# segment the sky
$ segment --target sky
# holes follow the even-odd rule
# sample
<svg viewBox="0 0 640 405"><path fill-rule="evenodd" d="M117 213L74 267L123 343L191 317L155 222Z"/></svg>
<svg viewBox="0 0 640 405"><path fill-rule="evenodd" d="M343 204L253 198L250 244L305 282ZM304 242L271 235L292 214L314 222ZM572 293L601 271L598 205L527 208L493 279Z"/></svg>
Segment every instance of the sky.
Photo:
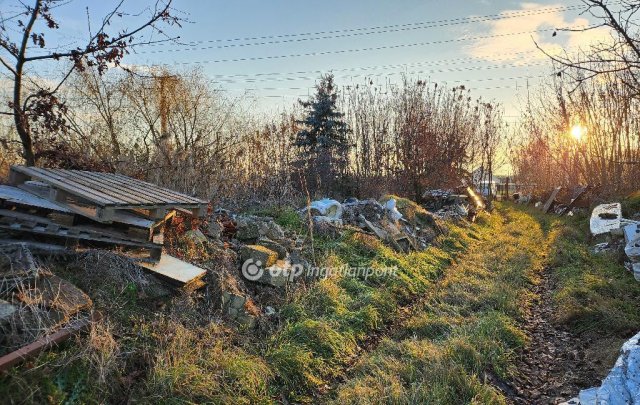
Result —
<svg viewBox="0 0 640 405"><path fill-rule="evenodd" d="M452 86L463 84L472 90L472 95L501 103L507 120L517 121L523 95L551 73L549 62L535 46L534 39L547 51L576 50L593 41L606 40L608 33L603 30L552 33L558 28L583 28L595 22L580 13L585 9L580 0L527 2L488 0L396 0L327 0L323 1L263 0L173 0L174 15L183 18L182 27L168 27L165 32L173 41L136 48L124 60L125 65L164 66L181 70L200 69L231 97L252 96L257 110L277 111L290 106L299 98L308 96L321 73L334 72L339 87L372 82L376 85L398 82L403 72L409 76ZM101 18L117 2L106 1L73 0L52 11L62 27L47 38L49 46L80 44L88 34L88 21L94 28ZM114 24L114 29L135 25L148 2L129 0L124 3L122 10L130 14ZM32 73L48 77L58 74L57 67L44 62L31 68ZM3 18L18 10L18 0L0 0L0 10ZM149 39L160 40L161 36L155 34Z"/></svg>

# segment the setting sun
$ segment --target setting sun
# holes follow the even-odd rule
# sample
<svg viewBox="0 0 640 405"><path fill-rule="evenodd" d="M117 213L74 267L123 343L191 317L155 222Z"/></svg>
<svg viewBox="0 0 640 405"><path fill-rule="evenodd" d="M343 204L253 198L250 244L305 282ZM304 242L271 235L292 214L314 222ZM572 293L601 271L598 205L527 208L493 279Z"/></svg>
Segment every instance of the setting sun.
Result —
<svg viewBox="0 0 640 405"><path fill-rule="evenodd" d="M587 128L581 125L577 124L572 127L570 132L572 137L577 140L580 141L585 136L587 132Z"/></svg>

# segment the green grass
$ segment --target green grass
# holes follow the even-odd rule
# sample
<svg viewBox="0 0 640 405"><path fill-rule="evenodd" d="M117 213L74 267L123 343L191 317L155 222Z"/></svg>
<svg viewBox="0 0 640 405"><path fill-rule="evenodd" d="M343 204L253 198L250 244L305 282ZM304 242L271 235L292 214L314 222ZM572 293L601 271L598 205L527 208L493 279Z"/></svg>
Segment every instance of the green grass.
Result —
<svg viewBox="0 0 640 405"><path fill-rule="evenodd" d="M540 273L546 266L553 281L557 323L568 325L575 333L608 342L608 351L618 351L617 341L640 329L640 286L613 256L591 254L584 217L562 218L502 203L492 215L481 215L474 226L453 225L426 251L400 255L371 236L346 231L339 238L315 237L317 265L331 267L354 266L397 267L395 276L352 277L336 275L312 282L294 292L280 309L280 323L261 335L226 327L211 315L217 309L203 306L201 298L190 296L145 298L138 287L126 284L81 286L91 293L98 308L107 309L102 329L46 353L0 378L0 395L6 403L100 403L125 402L148 403L279 403L285 398L293 403L425 403L429 404L504 403L504 398L486 379L487 374L506 380L512 375L514 354L528 342L520 327L531 298L530 288L540 282ZM305 233L305 224L293 210L281 208L267 212L289 231ZM400 211L419 222L431 220L418 206L407 200L397 198ZM369 348L372 335L385 334L373 349Z"/></svg>
<svg viewBox="0 0 640 405"><path fill-rule="evenodd" d="M359 343L393 320L399 308L427 291L464 248L458 239L466 237L467 229L458 228L439 241L443 248L432 247L423 252L416 252L408 255L398 254L373 237L355 232L347 232L338 239L318 238L315 243L320 255L321 266L339 268L345 265L376 268L395 267L398 272L394 275L371 277L366 278L337 275L317 281L307 290L299 293L282 311L285 327L273 337L266 352L267 362L272 365L278 382L292 400L303 402L312 402L314 396L333 380L343 375L345 367L351 363L357 353Z"/></svg>
<svg viewBox="0 0 640 405"><path fill-rule="evenodd" d="M337 389L333 396L334 403L390 403L460 404L465 403L505 403L502 395L483 379L487 372L506 379L510 375L514 351L526 344L526 337L518 326L530 299L529 288L539 281L539 274L542 270L546 248L545 234L541 226L530 216L508 207L501 207L497 213L489 217L481 217L472 237L452 239L458 243L465 242L468 250L446 273L442 279L429 287L424 299L397 331L383 341L376 350L361 359L349 379Z"/></svg>
<svg viewBox="0 0 640 405"><path fill-rule="evenodd" d="M622 263L623 257L617 253L594 254L590 249L586 225L588 219L582 217L557 219L552 223L550 236L553 241L552 248L549 254L549 264L552 270L552 276L555 283L554 300L557 307L557 322L568 325L575 333L599 336L612 336L624 338L636 333L640 328L640 285L630 272L626 271Z"/></svg>

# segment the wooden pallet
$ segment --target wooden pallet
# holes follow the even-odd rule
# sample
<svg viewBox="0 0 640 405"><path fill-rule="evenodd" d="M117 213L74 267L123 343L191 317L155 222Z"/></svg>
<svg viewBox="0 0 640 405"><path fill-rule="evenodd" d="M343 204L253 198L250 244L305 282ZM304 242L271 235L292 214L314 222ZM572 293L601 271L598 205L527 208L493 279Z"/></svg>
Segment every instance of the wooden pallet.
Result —
<svg viewBox="0 0 640 405"><path fill-rule="evenodd" d="M103 223L112 223L117 210L133 210L145 213L153 219L161 219L165 217L168 210L178 208L190 210L195 217L205 216L208 203L203 200L160 187L156 185L119 174L59 169L47 169L32 167L12 166L10 172L10 184L23 188L26 182L33 180L45 183L49 186L48 200L52 201L82 215Z"/></svg>
<svg viewBox="0 0 640 405"><path fill-rule="evenodd" d="M121 234L117 232L89 226L66 226L55 223L43 217L5 210L0 209L0 228L8 231L15 232L28 233L34 235L60 239L64 241L67 247L76 248L80 241L92 243L104 244L111 246L118 246L124 248L144 251L145 255L142 259L154 261L160 260L162 253L162 246L151 243L146 243L128 238L126 234Z"/></svg>
<svg viewBox="0 0 640 405"><path fill-rule="evenodd" d="M45 217L59 225L72 226L93 221L63 206L50 201L46 198L49 193L49 186L35 185L29 181L20 188L0 184L0 208L15 210L23 213L39 215ZM155 221L143 217L130 211L121 210L114 212L113 223L115 230L120 230L130 237L145 242L151 241L159 232L166 221L175 215L175 211L170 211L163 219Z"/></svg>

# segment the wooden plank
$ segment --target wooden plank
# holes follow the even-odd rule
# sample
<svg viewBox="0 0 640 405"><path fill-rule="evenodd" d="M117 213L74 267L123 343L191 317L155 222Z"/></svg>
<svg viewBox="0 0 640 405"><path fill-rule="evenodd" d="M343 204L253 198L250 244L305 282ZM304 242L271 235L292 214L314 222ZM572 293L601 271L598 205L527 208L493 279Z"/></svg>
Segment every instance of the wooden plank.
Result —
<svg viewBox="0 0 640 405"><path fill-rule="evenodd" d="M127 233L122 233L112 229L98 228L88 225L66 226L62 224L52 222L47 218L19 212L0 209L0 221L6 223L11 223L11 219L16 220L21 222L21 227L24 228L24 223L31 223L33 224L32 228L36 226L42 226L52 231L59 232L64 231L66 235L76 235L81 234L89 236L97 234L103 237L108 236L117 239L127 240ZM136 242L141 242L141 240L133 240Z"/></svg>
<svg viewBox="0 0 640 405"><path fill-rule="evenodd" d="M125 195L125 196L115 193L111 193L108 189L98 186L85 178L74 174L73 171L65 171L61 170L36 168L38 170L54 178L58 178L63 180L70 185L80 186L94 194L110 200L116 205L121 205L130 203L130 197ZM76 195L82 196L81 194L73 193Z"/></svg>
<svg viewBox="0 0 640 405"><path fill-rule="evenodd" d="M29 180L29 176L19 171L13 170L13 167L10 168L9 179L9 183L12 185L16 186L25 182Z"/></svg>
<svg viewBox="0 0 640 405"><path fill-rule="evenodd" d="M89 176L81 175L82 172L70 171L59 172L52 169L46 169L48 173L58 174L62 177L84 185L103 194L108 196L113 199L117 199L122 204L143 204L154 203L151 201L137 198L129 192L122 191L114 189L113 187L107 184L103 184L98 182Z"/></svg>
<svg viewBox="0 0 640 405"><path fill-rule="evenodd" d="M55 224L45 218L17 212L5 210L0 210L0 227L9 229L48 235L65 237L72 236L79 239L87 240L119 245L136 247L148 249L161 249L161 247L146 241L128 239L126 234L85 226L66 227ZM25 229L24 222L34 224L33 227ZM55 225L55 228L47 228L51 225ZM42 228L32 229L39 225Z"/></svg>
<svg viewBox="0 0 640 405"><path fill-rule="evenodd" d="M119 209L133 209L137 208L152 209L175 206L193 208L201 211L208 203L202 200L169 190L161 188L155 185L121 175L106 173L93 173L88 177L83 176L81 171L69 171L61 169L49 169L29 168L18 166L12 166L12 170L48 184L53 189L58 189L71 195L88 201L101 207L113 207ZM148 194L147 201L151 201L154 197L163 201L153 204L145 203L138 197L132 198L124 193L127 189L132 190L131 194L137 195ZM107 179L112 182L121 182L118 190L111 190L111 195L104 192ZM107 215L95 215L90 218L108 222L110 214L107 210ZM104 177L103 183L96 184L96 176ZM50 198L57 198L55 191ZM57 200L64 200L60 196ZM67 175L71 172L75 174Z"/></svg>
<svg viewBox="0 0 640 405"><path fill-rule="evenodd" d="M19 205L40 208L48 210L66 213L70 213L71 211L49 200L28 192L20 188L6 185L0 185L0 200L4 200L14 204Z"/></svg>
<svg viewBox="0 0 640 405"><path fill-rule="evenodd" d="M98 217L95 208L89 208L83 207L70 203L56 204L47 199L43 198L42 195L48 195L49 186L46 188L39 189L23 184L18 188L10 186L4 186L0 185L0 201L2 198L15 203L24 202L24 206L36 207L61 212L60 214L52 213L48 214L48 218L52 219L55 222L64 225L73 225L73 215L78 214L93 219ZM148 219L123 209L114 211L113 222L119 223L139 228L148 229L155 227L160 224Z"/></svg>
<svg viewBox="0 0 640 405"><path fill-rule="evenodd" d="M63 238L65 241L65 245L71 249L75 249L78 245L78 240L101 243L112 246L127 247L125 248L144 250L151 260L156 261L160 260L162 253L162 246L150 243L138 242L113 238L109 236L92 234L75 230L61 229L57 232L49 232L46 228L30 229L25 229L20 226L20 223L6 224L0 221L0 229L6 229L13 232L23 232L40 235L47 235L51 237Z"/></svg>
<svg viewBox="0 0 640 405"><path fill-rule="evenodd" d="M150 193L159 193L175 200L176 203L195 204L193 205L203 204L207 204L207 202L194 197L189 196L185 194L176 192L169 189L163 188L154 184L137 179L128 177L120 174L116 174L114 175L122 179L127 179L140 188L140 189Z"/></svg>
<svg viewBox="0 0 640 405"><path fill-rule="evenodd" d="M141 186L139 180L129 177L123 175L113 174L95 173L101 176L107 178L108 181L119 184L122 187L144 196L149 199L155 200L156 204L160 203L165 204L185 204L192 203L187 199L182 198L178 199L173 193L173 191L159 187L154 185L154 189L150 190L146 187Z"/></svg>
<svg viewBox="0 0 640 405"><path fill-rule="evenodd" d="M112 180L114 179L110 176L99 176L103 173L83 172L84 175L91 178L96 181L97 184L100 184L118 191L124 193L131 195L142 203L149 204L153 204L159 202L151 199L146 195L138 190L128 187L121 182Z"/></svg>
<svg viewBox="0 0 640 405"><path fill-rule="evenodd" d="M185 194L181 193L165 188L159 186L142 180L131 178L133 184L145 192L153 194L158 194L163 195L177 203L194 204L203 203L203 201ZM119 174L116 174L116 176L127 177Z"/></svg>
<svg viewBox="0 0 640 405"><path fill-rule="evenodd" d="M556 198L562 187L556 187L551 194L551 195L543 207L543 212L546 213L548 212Z"/></svg>
<svg viewBox="0 0 640 405"><path fill-rule="evenodd" d="M140 181L127 176L109 173L93 173L96 175L103 178L105 181L109 181L126 189L130 192L145 195L151 202L151 204L159 205L160 204L191 203L186 199L176 199L172 191L164 189L154 185L155 189L151 191L146 188L139 185Z"/></svg>
<svg viewBox="0 0 640 405"><path fill-rule="evenodd" d="M138 263L143 267L160 276L181 284L188 284L202 278L206 274L206 270L193 265L166 254L164 254L158 263L153 264L147 263Z"/></svg>
<svg viewBox="0 0 640 405"><path fill-rule="evenodd" d="M17 166L12 166L10 170L15 170L27 175L34 179L42 181L49 184L52 188L55 187L61 190L66 191L73 195L77 196L101 206L109 205L113 205L114 201L103 196L94 193L94 190L89 189L81 185L70 184L69 182L65 182L64 179L51 177L50 175L38 171L37 168L28 168Z"/></svg>
<svg viewBox="0 0 640 405"><path fill-rule="evenodd" d="M32 178L40 181L49 184L50 188L56 188L75 196L99 205L113 205L118 202L108 196L103 194L99 191L65 178L62 176L48 172L44 169L33 167L12 167L12 169L16 168L22 170L25 174L30 174Z"/></svg>

